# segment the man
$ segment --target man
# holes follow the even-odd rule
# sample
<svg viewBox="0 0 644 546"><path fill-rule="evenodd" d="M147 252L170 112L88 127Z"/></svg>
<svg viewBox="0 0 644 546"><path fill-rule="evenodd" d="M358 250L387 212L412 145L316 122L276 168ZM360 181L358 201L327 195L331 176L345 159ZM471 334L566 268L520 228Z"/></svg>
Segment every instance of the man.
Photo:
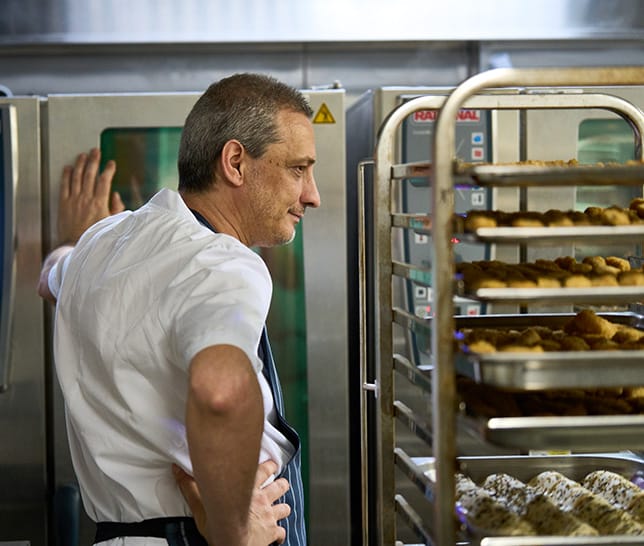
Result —
<svg viewBox="0 0 644 546"><path fill-rule="evenodd" d="M265 262L249 247L278 245L291 241L307 207L319 207L320 199L312 172L316 156L310 108L301 93L271 78L252 74L237 74L214 84L200 97L185 121L179 153L179 193L163 189L136 212L124 211L118 195L109 196L115 165L110 162L98 177L99 151L80 155L74 167L64 170L60 198L59 240L65 242L45 259L38 292L56 305L54 348L57 373L65 399L70 448L86 511L98 524L96 542L111 544L203 544L192 518L209 545L264 546L271 543L306 544L297 435L283 419L279 387L263 328L270 302L272 284ZM143 542L133 536L155 537Z"/></svg>

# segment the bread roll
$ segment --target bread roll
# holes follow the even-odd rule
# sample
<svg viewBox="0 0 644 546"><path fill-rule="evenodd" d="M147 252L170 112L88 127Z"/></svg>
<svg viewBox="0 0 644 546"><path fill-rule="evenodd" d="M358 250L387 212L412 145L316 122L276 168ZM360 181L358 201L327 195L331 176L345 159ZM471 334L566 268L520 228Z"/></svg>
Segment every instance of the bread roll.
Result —
<svg viewBox="0 0 644 546"><path fill-rule="evenodd" d="M608 256L605 260L607 265L615 268L621 271L630 271L631 269L629 261L623 258L615 256Z"/></svg>
<svg viewBox="0 0 644 546"><path fill-rule="evenodd" d="M621 286L644 286L644 272L637 270L632 270L630 271L624 271L620 273L618 277L618 281Z"/></svg>
<svg viewBox="0 0 644 546"><path fill-rule="evenodd" d="M586 309L581 311L564 325L564 332L571 334L594 334L602 336L610 340L614 336L618 329L617 325L599 316L593 310Z"/></svg>

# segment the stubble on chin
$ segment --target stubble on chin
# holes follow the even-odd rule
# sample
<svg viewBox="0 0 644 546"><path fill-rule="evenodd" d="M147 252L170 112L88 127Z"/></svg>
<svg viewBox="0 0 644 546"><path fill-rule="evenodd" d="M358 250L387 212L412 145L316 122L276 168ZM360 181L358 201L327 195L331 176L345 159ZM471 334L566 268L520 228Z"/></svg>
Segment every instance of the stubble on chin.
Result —
<svg viewBox="0 0 644 546"><path fill-rule="evenodd" d="M295 240L296 236L296 229L294 228L290 237L290 238L283 243L281 244L286 245L290 244Z"/></svg>

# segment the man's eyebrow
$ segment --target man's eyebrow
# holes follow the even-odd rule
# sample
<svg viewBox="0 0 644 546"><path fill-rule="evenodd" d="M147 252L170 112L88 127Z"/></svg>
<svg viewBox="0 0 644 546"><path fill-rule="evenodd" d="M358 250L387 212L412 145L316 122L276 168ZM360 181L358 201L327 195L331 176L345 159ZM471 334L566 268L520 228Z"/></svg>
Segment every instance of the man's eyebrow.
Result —
<svg viewBox="0 0 644 546"><path fill-rule="evenodd" d="M309 156L301 156L303 157L293 158L287 162L290 165L294 165L298 164L305 163L308 165L312 165L312 164L316 163L316 159Z"/></svg>

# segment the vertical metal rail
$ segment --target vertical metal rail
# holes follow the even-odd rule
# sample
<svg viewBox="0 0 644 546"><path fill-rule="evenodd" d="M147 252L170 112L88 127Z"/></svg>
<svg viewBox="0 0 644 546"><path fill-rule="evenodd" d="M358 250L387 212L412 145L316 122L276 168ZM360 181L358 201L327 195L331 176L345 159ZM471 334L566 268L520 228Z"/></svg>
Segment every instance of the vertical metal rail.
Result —
<svg viewBox="0 0 644 546"><path fill-rule="evenodd" d="M392 265L390 200L391 192L390 179L395 150L395 131L399 124L392 121L392 125L387 124L378 139L375 157L375 185L373 193L374 232L374 263L376 270L374 277L375 287L375 326L376 338L375 343L376 381L378 388L376 394L377 416L376 429L378 451L377 480L379 488L376 494L377 519L376 526L380 545L393 545L395 541L395 515L393 501L395 493L394 464L393 364L392 301Z"/></svg>
<svg viewBox="0 0 644 546"><path fill-rule="evenodd" d="M374 329L376 338L374 360L376 367L375 392L377 408L377 476L378 490L373 492L376 497L377 519L376 524L378 544L389 546L395 545L395 514L394 429L394 398L393 324L392 307L393 303L392 276L392 221L391 217L392 179L391 168L396 158L396 133L405 118L416 110L436 108L442 104L444 97L418 97L403 104L389 114L382 124L378 134L375 155L375 172L373 197L374 229L374 246L373 265L377 271L374 277L376 304Z"/></svg>
<svg viewBox="0 0 644 546"><path fill-rule="evenodd" d="M370 538L370 524L368 502L370 493L369 482L369 470L372 465L368 450L368 434L369 418L366 399L368 392L374 392L377 396L377 382L370 382L368 375L368 359L367 350L368 346L367 325L367 286L366 241L367 224L365 198L365 166L373 164L373 160L365 160L358 163L358 265L359 281L358 285L359 315L359 349L360 383L361 387L360 398L360 405L361 463L362 527L362 546L368 546Z"/></svg>
<svg viewBox="0 0 644 546"><path fill-rule="evenodd" d="M519 160L524 161L528 159L528 142L527 138L528 132L528 124L527 119L528 111L522 108L519 112ZM528 204L528 188L522 186L519 190L519 210L523 212L527 210ZM523 243L519 245L519 262L523 262L527 261L527 245ZM527 313L527 306L521 306L521 313Z"/></svg>
<svg viewBox="0 0 644 546"><path fill-rule="evenodd" d="M1 202L4 206L0 220L2 224L2 234L3 240L0 245L0 264L3 269L0 275L2 294L0 298L0 394L10 388L11 345L11 336L14 320L14 308L16 285L17 254L16 223L16 198L18 178L18 149L17 116L14 105L3 105L0 111L0 129L4 143L0 148L0 167L3 171L0 175L0 183L5 184L0 190L2 195Z"/></svg>
<svg viewBox="0 0 644 546"><path fill-rule="evenodd" d="M434 236L432 240L434 270L433 268L434 322L432 332L432 352L434 359L433 379L434 383L433 411L434 415L434 456L436 460L436 495L442 501L435 503L436 544L442 546L455 544L455 528L453 520L455 444L453 440L456 397L453 364L453 278L452 219L454 204L452 187L453 161L455 157L455 121L459 110L470 96L487 89L511 87L621 85L633 85L644 83L644 67L617 68L529 69L495 69L473 76L458 86L446 100L439 114L433 144L432 216Z"/></svg>

